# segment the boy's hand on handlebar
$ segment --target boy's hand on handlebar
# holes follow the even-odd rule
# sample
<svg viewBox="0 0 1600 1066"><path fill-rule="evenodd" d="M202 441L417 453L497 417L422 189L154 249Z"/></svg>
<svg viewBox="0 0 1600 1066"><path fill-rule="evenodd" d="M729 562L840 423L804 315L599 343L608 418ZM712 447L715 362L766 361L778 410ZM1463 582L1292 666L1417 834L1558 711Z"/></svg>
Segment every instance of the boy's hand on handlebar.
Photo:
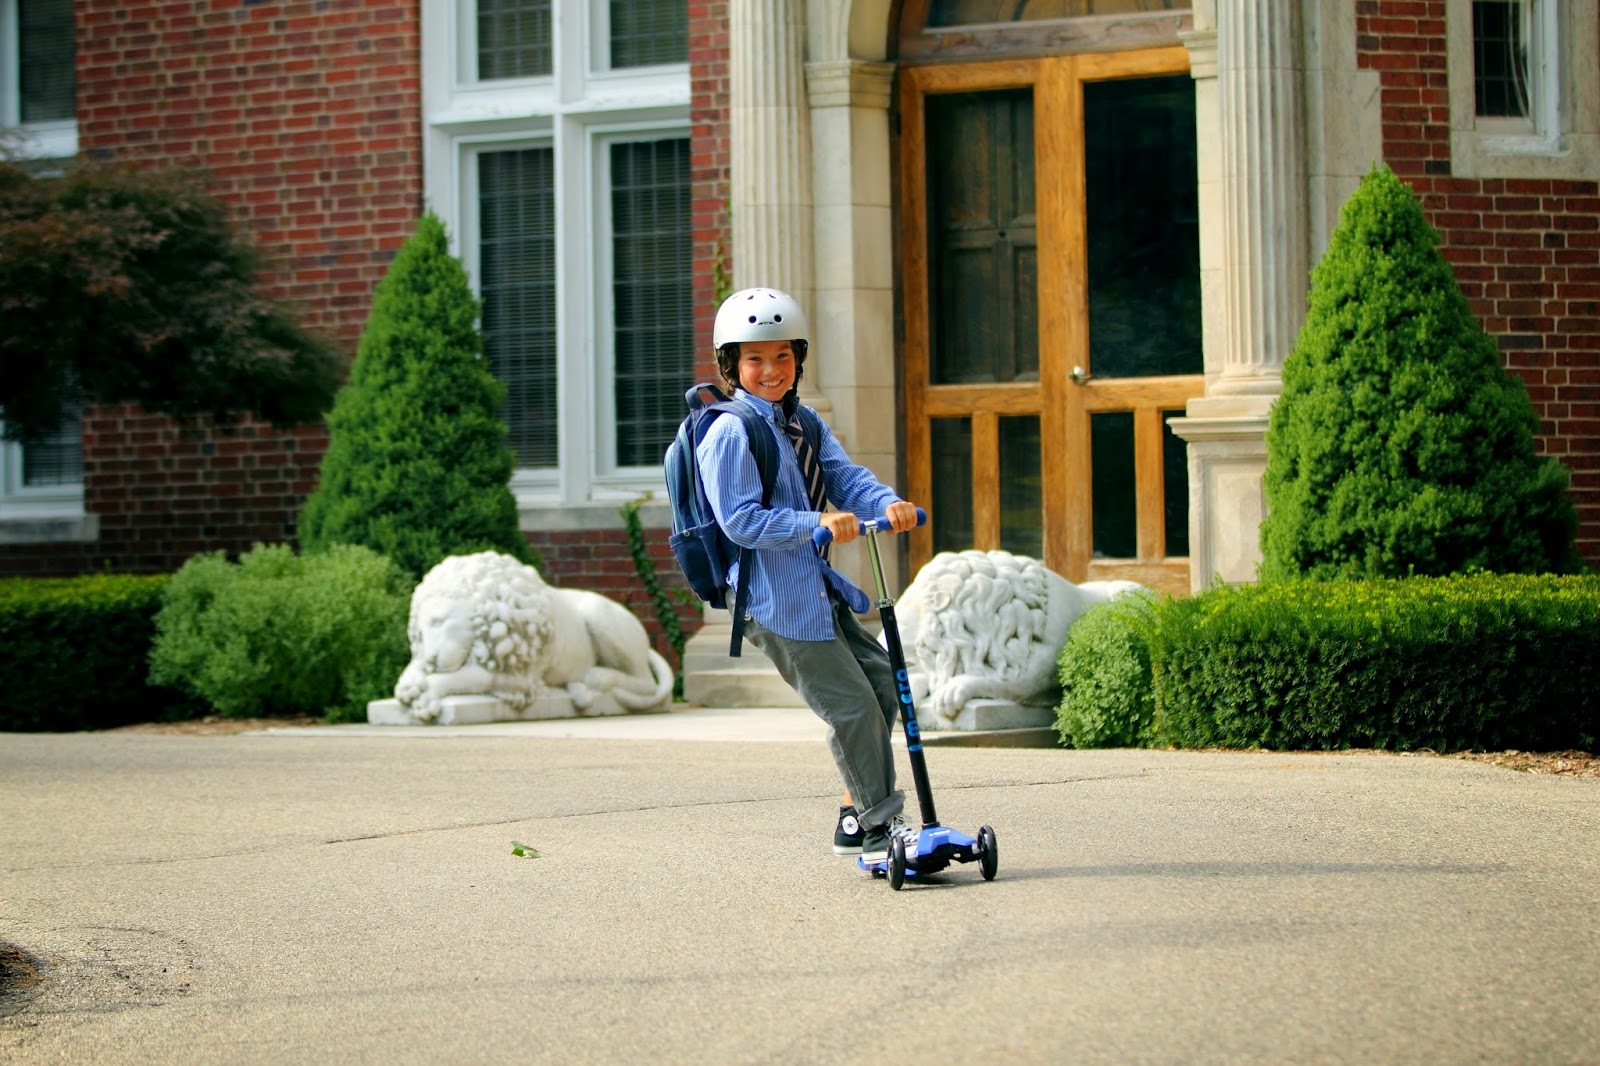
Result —
<svg viewBox="0 0 1600 1066"><path fill-rule="evenodd" d="M860 520L853 512L824 512L821 517L820 526L829 530L835 544L844 544L853 541L859 535Z"/></svg>
<svg viewBox="0 0 1600 1066"><path fill-rule="evenodd" d="M889 505L886 509L885 516L888 520L893 531L897 533L905 532L916 527L918 523L917 507L912 503L901 500Z"/></svg>

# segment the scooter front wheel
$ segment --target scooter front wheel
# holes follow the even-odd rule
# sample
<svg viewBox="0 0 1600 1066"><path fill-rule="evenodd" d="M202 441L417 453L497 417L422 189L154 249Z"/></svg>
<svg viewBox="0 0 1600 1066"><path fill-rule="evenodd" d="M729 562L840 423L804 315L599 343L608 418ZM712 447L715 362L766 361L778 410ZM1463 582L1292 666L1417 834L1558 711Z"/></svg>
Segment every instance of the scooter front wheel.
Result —
<svg viewBox="0 0 1600 1066"><path fill-rule="evenodd" d="M998 867L998 847L995 831L989 825L985 825L980 828L978 836L980 873L985 881L993 880L996 875Z"/></svg>
<svg viewBox="0 0 1600 1066"><path fill-rule="evenodd" d="M904 843L898 836L890 841L887 876L891 888L897 891L901 889L904 883L907 865L907 857Z"/></svg>

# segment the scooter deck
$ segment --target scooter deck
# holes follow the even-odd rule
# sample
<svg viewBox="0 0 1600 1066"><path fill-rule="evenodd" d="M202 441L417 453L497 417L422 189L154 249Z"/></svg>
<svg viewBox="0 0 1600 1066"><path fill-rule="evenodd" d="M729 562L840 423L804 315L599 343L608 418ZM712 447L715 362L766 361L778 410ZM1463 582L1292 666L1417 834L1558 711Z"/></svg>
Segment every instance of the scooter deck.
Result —
<svg viewBox="0 0 1600 1066"><path fill-rule="evenodd" d="M905 877L924 876L942 871L955 862L963 863L977 861L981 855L976 838L943 826L925 826L919 831L917 847L914 854L908 850ZM889 865L888 860L869 863L859 857L856 862L859 868L876 876L887 876Z"/></svg>

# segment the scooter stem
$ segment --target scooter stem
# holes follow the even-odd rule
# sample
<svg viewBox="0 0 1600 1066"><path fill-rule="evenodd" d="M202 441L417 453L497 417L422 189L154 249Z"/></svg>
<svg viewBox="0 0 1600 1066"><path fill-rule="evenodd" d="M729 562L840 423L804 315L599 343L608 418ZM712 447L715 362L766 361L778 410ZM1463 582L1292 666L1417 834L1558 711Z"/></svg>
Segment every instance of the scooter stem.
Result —
<svg viewBox="0 0 1600 1066"><path fill-rule="evenodd" d="M864 525L863 530L878 596L878 605L900 703L900 709L914 781L924 827L939 826L927 770L905 659L892 599L888 596L877 540L878 530L875 525Z"/></svg>

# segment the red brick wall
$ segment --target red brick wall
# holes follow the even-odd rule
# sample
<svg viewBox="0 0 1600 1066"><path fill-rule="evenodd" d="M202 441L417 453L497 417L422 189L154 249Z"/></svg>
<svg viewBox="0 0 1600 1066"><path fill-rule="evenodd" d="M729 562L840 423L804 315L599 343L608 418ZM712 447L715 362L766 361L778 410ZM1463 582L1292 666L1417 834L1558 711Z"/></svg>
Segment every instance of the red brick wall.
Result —
<svg viewBox="0 0 1600 1066"><path fill-rule="evenodd" d="M187 0L77 0L78 141L84 155L204 169L264 254L263 290L296 306L305 325L335 336L351 354L370 307L371 292L422 210L419 5L385 0L293 0L241 4ZM0 572L71 572L90 567L132 571L170 571L196 552L293 539L298 508L314 485L326 438L321 425L281 433L247 421L232 429L194 433L132 407L101 407L86 412L84 444L85 508L100 519L98 544L9 548L0 553Z"/></svg>
<svg viewBox="0 0 1600 1066"><path fill-rule="evenodd" d="M1506 367L1526 383L1540 421L1538 447L1570 468L1580 524L1578 547L1589 560L1600 565L1600 186L1597 182L1460 178L1451 173L1444 0L1357 0L1358 65L1379 72L1385 161L1415 190L1430 221L1441 231L1443 252L1480 322L1497 339ZM1579 77L1596 77L1594 66L1579 67Z"/></svg>
<svg viewBox="0 0 1600 1066"><path fill-rule="evenodd" d="M216 177L215 189L238 208L238 219L255 235L274 267L264 289L299 304L306 324L354 340L367 314L371 290L422 211L419 5L391 0L295 0L231 3L184 0L77 0L79 151L128 159L201 166Z"/></svg>
<svg viewBox="0 0 1600 1066"><path fill-rule="evenodd" d="M263 0L255 3L196 0L77 0L80 150L98 157L203 167L266 255L265 291L295 303L307 325L334 334L351 354L370 307L370 294L422 209L419 9L414 0ZM245 551L254 541L292 541L299 507L314 485L327 436L320 425L280 433L247 420L233 429L184 433L167 419L121 406L90 409L85 420L85 505L101 522L98 543L0 547L0 573L71 573L91 569L170 572L196 551ZM727 3L690 0L696 306L703 310L698 373L711 374L710 323L715 304L715 262L728 258ZM624 532L601 530L582 534L532 534L552 583L598 589L634 607L665 651L653 607L635 573ZM647 543L664 585L683 587L662 530L647 530ZM679 611L687 630L698 624L699 611L685 604Z"/></svg>

